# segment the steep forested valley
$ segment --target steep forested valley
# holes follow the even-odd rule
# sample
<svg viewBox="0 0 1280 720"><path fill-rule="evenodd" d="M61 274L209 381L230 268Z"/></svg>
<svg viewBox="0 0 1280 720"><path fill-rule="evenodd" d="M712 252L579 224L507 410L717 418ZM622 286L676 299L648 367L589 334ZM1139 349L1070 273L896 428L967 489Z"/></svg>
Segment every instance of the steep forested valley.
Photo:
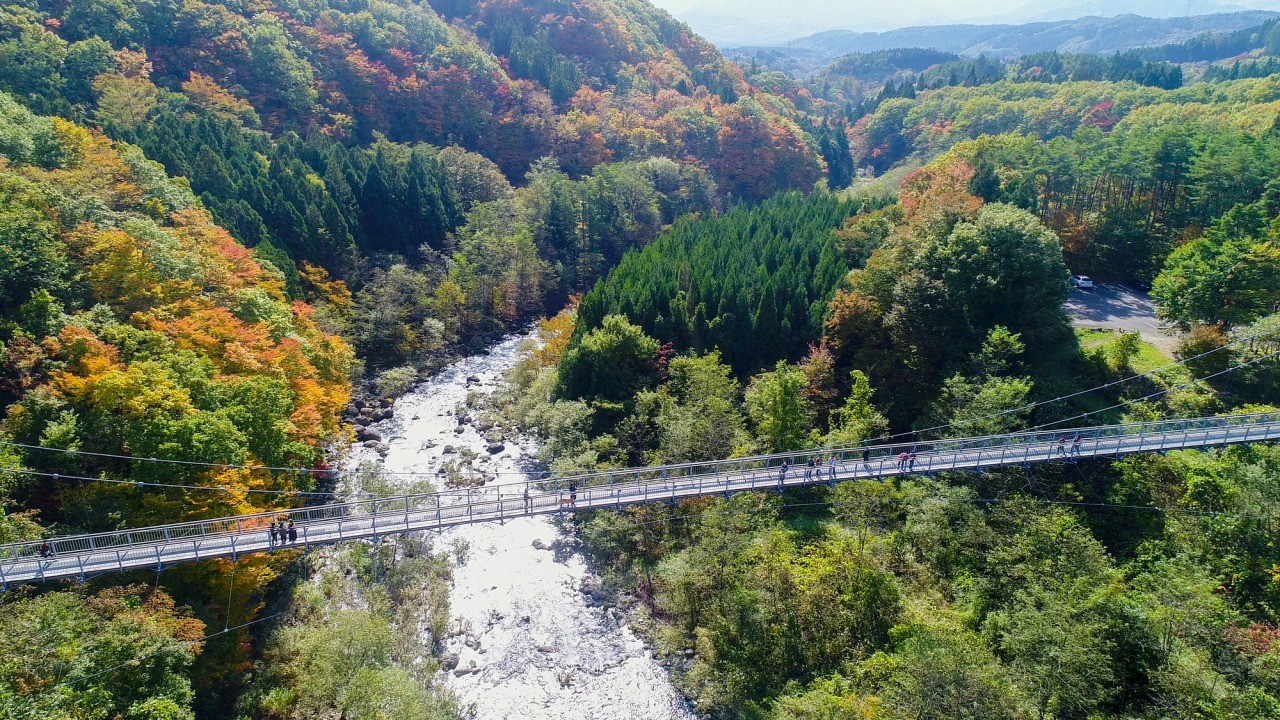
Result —
<svg viewBox="0 0 1280 720"><path fill-rule="evenodd" d="M300 507L354 494L409 492L366 466L355 481L344 465L360 407L386 405L455 360L537 320L539 337L485 408L487 423L536 440L546 472L570 473L834 447L1272 410L1280 394L1280 23L1105 57L1051 53L1002 60L911 48L848 56L801 78L750 60L740 66L646 0L10 0L0 6L0 544ZM560 524L660 659L697 718L1280 718L1280 450L1257 444L969 473L941 473L579 513ZM448 591L466 551L412 536L393 545L353 543L318 556L293 550L7 589L0 597L0 718L111 720L250 719L441 720L475 715L450 687L442 646L457 630ZM1149 289L1168 343L1134 333L1074 327L1066 308L1073 273Z"/></svg>

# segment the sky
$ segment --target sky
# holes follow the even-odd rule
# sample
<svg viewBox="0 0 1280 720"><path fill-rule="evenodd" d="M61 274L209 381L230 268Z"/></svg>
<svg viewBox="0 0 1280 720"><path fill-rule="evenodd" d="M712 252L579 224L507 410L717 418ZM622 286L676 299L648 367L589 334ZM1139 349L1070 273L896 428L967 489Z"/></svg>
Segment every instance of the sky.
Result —
<svg viewBox="0 0 1280 720"><path fill-rule="evenodd" d="M688 23L693 29L719 45L748 44L774 44L823 30L879 31L908 26L962 23L1015 23L1069 19L1090 15L1111 15L1130 13L1154 17L1166 17L1250 9L1280 11L1280 0L651 0L656 4Z"/></svg>

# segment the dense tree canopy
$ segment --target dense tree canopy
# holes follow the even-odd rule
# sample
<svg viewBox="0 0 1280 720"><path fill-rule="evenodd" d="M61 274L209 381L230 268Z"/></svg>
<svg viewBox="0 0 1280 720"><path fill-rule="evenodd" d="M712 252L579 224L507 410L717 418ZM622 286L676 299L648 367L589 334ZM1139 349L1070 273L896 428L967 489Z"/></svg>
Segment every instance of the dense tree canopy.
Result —
<svg viewBox="0 0 1280 720"><path fill-rule="evenodd" d="M742 374L766 367L783 358L796 359L821 333L827 303L847 268L836 244L835 230L861 206L823 193L806 198L787 194L750 209L741 206L721 215L682 220L646 249L627 255L609 277L584 297L579 310L579 326L583 332L598 325L605 315L623 313L660 341L674 343L678 349L719 350L724 360Z"/></svg>
<svg viewBox="0 0 1280 720"><path fill-rule="evenodd" d="M324 461L323 445L339 436L338 414L350 398L351 349L343 340L320 329L312 307L286 298L284 276L213 224L185 183L171 179L135 147L117 143L61 120L35 116L0 94L0 252L8 272L0 298L0 402L6 409L0 432L4 440L119 457L70 456L34 449L2 457L6 467L122 481L110 484L8 475L0 488L0 506L10 513L0 524L0 535L16 540L44 534L41 525L85 531L253 511L289 502L289 496L250 495L248 489L312 489L316 476L129 460L133 456L192 462L317 467ZM185 674L198 647L173 640L165 619L173 604L159 591L148 596L55 594L5 607L5 618L32 626L6 628L5 635L39 632L40 614L49 611L50 632L64 632L86 644L83 654L57 660L70 665L64 679L156 652L162 654L132 675L91 681L128 687L84 694L41 691L41 701L16 700L36 687L9 672L26 673L57 682L48 665L0 664L4 702L16 702L14 717L66 716L189 717L193 693ZM199 573L166 575L172 594L188 604L209 591L227 599L225 567L216 566ZM226 611L250 612L251 596L275 574L264 562L255 561L259 583L249 583ZM230 488L222 492L143 489L132 480ZM200 685L205 689L228 668L224 667ZM58 642L33 643L52 650Z"/></svg>

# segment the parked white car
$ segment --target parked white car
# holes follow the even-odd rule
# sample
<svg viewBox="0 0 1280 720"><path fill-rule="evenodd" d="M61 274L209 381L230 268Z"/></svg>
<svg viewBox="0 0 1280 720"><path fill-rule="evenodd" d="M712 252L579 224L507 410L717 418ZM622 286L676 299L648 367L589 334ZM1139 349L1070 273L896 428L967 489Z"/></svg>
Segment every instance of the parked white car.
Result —
<svg viewBox="0 0 1280 720"><path fill-rule="evenodd" d="M1095 284L1088 276L1080 275L1074 275L1070 277L1070 283L1073 287L1085 290L1091 290L1095 288Z"/></svg>

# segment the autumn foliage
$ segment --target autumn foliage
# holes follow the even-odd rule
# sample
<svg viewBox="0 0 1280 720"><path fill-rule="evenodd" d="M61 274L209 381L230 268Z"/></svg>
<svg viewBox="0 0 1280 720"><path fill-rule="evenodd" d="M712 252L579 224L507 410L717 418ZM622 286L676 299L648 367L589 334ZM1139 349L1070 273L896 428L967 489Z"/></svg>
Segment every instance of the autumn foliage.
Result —
<svg viewBox="0 0 1280 720"><path fill-rule="evenodd" d="M217 226L181 182L171 180L133 148L113 145L106 137L63 122L32 116L0 97L0 117L11 137L27 134L35 148L46 131L44 158L8 148L0 162L0 214L7 231L0 243L6 255L50 258L0 308L6 414L4 427L17 441L84 452L201 462L311 467L321 463L323 443L338 436L338 412L349 400L350 347L318 327L308 306L287 300L279 273L260 265L246 248ZM92 529L107 518L86 509L108 497L111 506L135 524L248 511L295 502L287 497L269 501L240 492L212 493L141 490L125 484L109 491L89 483L46 485L62 497L61 512L52 516ZM33 450L23 460L30 467L70 474L152 482L291 490L311 486L311 477L76 456Z"/></svg>

